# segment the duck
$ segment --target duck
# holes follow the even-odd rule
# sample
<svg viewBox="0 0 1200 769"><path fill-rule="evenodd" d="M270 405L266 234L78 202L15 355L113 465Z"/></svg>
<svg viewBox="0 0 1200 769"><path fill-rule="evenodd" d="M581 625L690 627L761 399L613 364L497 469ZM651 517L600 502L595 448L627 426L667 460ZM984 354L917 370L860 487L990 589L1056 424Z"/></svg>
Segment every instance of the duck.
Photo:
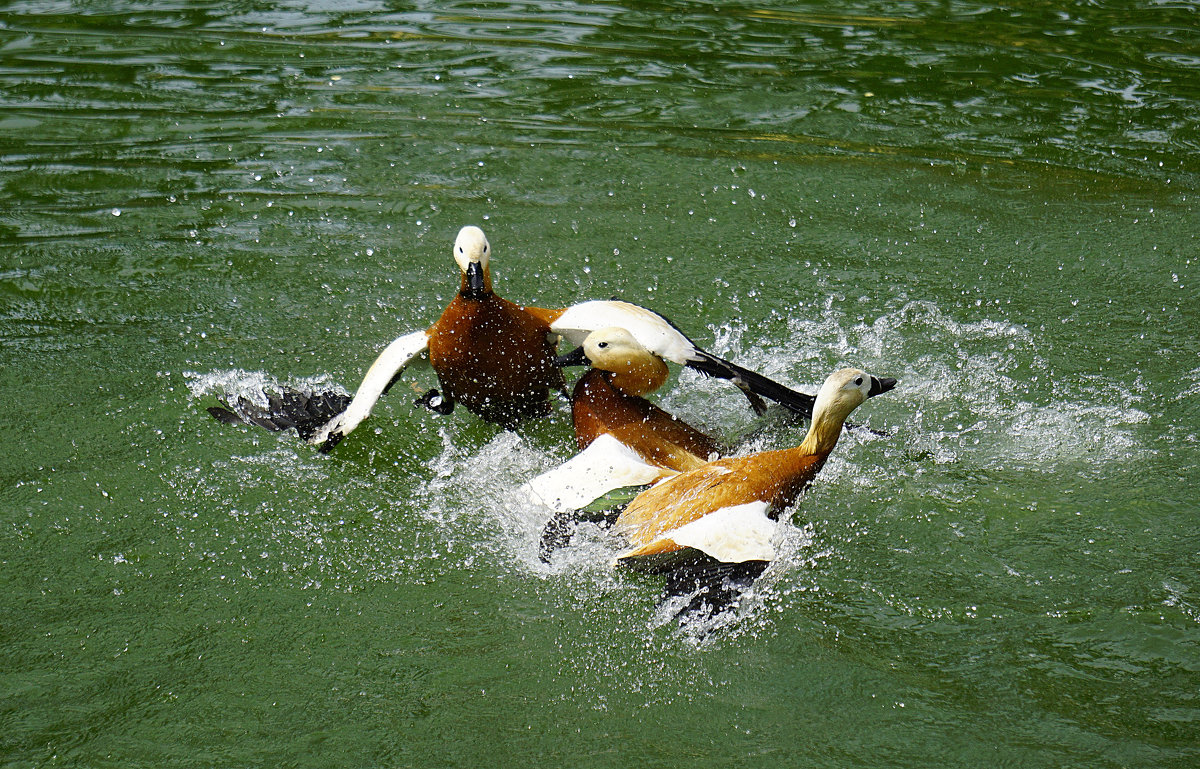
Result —
<svg viewBox="0 0 1200 769"><path fill-rule="evenodd" d="M811 424L802 442L796 447L723 458L662 480L636 495L617 517L612 530L626 540L630 547L617 555L616 562L639 571L663 572L698 563L740 564L767 563L776 558L772 541L777 516L791 505L814 480L836 446L847 416L867 399L895 388L896 379L875 377L857 368L844 368L829 375L816 394Z"/></svg>
<svg viewBox="0 0 1200 769"><path fill-rule="evenodd" d="M644 396L659 390L670 376L664 359L644 347L626 328L607 327L591 332L577 349L556 359L556 364L563 367L582 365L591 366L577 381L571 395L572 420L579 453L562 465L537 476L522 486L524 494L558 514L572 513L616 489L649 484L683 471L695 469L720 456L725 449L717 440L650 402ZM560 546L574 515L551 523L555 543Z"/></svg>
<svg viewBox="0 0 1200 769"><path fill-rule="evenodd" d="M511 428L523 420L550 414L550 392L566 392L561 370L554 363L559 339L580 346L590 332L607 327L623 327L648 350L660 358L733 383L745 395L756 414L766 411L765 397L804 417L811 416L814 396L794 390L704 350L661 314L622 300L592 300L557 309L515 304L494 294L490 267L491 247L482 229L470 224L460 230L452 252L461 272L460 289L433 327L400 336L386 346L368 369L352 398L335 392L308 395L286 389L281 396L269 397L266 408L241 398L236 408L225 403L207 410L222 423L252 423L275 431L295 428L302 438L327 454L361 423L419 355L426 353L442 388L428 391L417 403L441 414L451 414L457 402L484 419Z"/></svg>
<svg viewBox="0 0 1200 769"><path fill-rule="evenodd" d="M725 449L717 440L650 402L644 396L659 390L666 382L670 372L662 358L647 349L623 327L608 327L591 332L576 350L555 360L558 366L589 365L589 370L576 381L571 398L572 419L578 450L583 451L601 435L609 433L648 462L680 472L698 468L723 453Z"/></svg>
<svg viewBox="0 0 1200 769"><path fill-rule="evenodd" d="M551 393L566 391L562 370L554 364L557 338L551 332L544 313L536 314L494 293L490 268L491 246L481 227L463 226L455 240L452 253L461 273L459 289L436 322L427 329L408 333L388 344L369 368L353 397L348 400L325 394L310 399L292 391L268 401L267 409L254 410L243 401L237 411L225 405L208 409L212 415L223 422L247 421L269 429L296 428L303 438L327 453L368 416L376 402L396 383L409 363L425 352L442 389L428 391L420 402L439 413L450 414L458 403L481 418L509 428L526 419L545 416L552 412Z"/></svg>
<svg viewBox="0 0 1200 769"><path fill-rule="evenodd" d="M671 321L655 311L618 299L585 301L563 309L549 310L532 306L529 311L546 319L552 331L574 347L582 346L587 336L594 331L608 327L620 327L629 331L640 344L659 358L694 370L705 376L729 381L745 395L755 413L761 415L768 409L762 398L770 399L802 417L811 418L814 395L796 391L762 375L709 352L695 343Z"/></svg>

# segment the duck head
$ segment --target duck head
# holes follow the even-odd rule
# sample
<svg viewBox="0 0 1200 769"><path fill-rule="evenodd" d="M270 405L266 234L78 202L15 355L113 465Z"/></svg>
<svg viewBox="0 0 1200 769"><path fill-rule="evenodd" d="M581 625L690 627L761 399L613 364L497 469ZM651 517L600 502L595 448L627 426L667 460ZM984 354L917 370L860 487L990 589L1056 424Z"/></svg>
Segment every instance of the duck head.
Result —
<svg viewBox="0 0 1200 769"><path fill-rule="evenodd" d="M640 396L656 390L664 384L669 372L663 360L640 344L628 330L618 327L610 327L594 330L585 339L583 345L571 353L560 357L555 361L559 366L588 365L606 373L606 377L616 388L629 395Z"/></svg>
<svg viewBox="0 0 1200 769"><path fill-rule="evenodd" d="M460 294L467 298L478 299L492 291L489 265L490 255L490 245L482 229L476 226L470 225L461 229L454 243L454 257L463 275L460 290Z"/></svg>
<svg viewBox="0 0 1200 769"><path fill-rule="evenodd" d="M848 368L836 371L826 379L819 391L814 406L814 421L819 413L827 419L837 418L843 420L856 408L869 398L893 389L897 382L892 378L878 378L858 369Z"/></svg>
<svg viewBox="0 0 1200 769"><path fill-rule="evenodd" d="M826 454L832 451L842 430L843 424L851 412L869 398L893 389L897 383L896 379L875 377L859 369L847 368L833 372L823 383L814 402L812 424L801 446L811 452Z"/></svg>

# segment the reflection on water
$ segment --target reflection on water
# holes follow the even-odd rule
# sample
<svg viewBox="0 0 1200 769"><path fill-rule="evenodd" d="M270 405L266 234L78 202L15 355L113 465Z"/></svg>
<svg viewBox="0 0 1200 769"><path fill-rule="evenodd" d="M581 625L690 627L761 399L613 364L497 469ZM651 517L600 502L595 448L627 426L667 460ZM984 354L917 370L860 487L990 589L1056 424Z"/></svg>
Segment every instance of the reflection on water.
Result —
<svg viewBox="0 0 1200 769"><path fill-rule="evenodd" d="M121 224L107 214L172 198L218 207L218 196L334 196L328 203L379 202L373 170L393 178L390 162L465 154L478 161L515 158L540 147L547 151L651 146L688 155L901 155L908 160L977 166L1028 162L1183 185L1194 182L1198 130L1189 113L1199 96L1193 9L1166 3L1131 13L1102 5L1005 7L941 4L809 10L664 5L510 4L490 8L442 3L400 11L369 5L239 11L218 4L66 14L58 4L10 4L4 19L4 101L0 122L25 148L8 143L7 163L39 171L18 176L10 189L41 215L17 226L24 235L68 227L61 215L74 214L77 234L111 232ZM469 188L469 163L447 176L444 163L423 163L405 183Z"/></svg>
<svg viewBox="0 0 1200 769"><path fill-rule="evenodd" d="M240 765L421 765L435 751L450 764L526 765L550 755L621 767L631 763L776 764L780 749L804 766L914 765L1171 766L1195 757L1197 628L1196 449L1200 432L1195 204L1200 94L1194 6L1169 0L1133 10L1116 3L757 3L50 3L27 0L0 9L0 381L9 397L0 522L5 602L2 754L19 764ZM452 235L467 222L483 225L496 249L496 287L512 300L551 306L618 295L660 310L706 347L801 390L848 363L901 381L860 415L891 438L850 433L780 531L782 557L724 615L680 625L659 579L612 569L613 539L588 525L549 565L536 558L544 514L516 492L521 482L570 455L566 414L509 434L460 414L437 419L397 389L362 429L328 458L290 437L216 424L203 409L221 394L257 395L272 383L352 389L380 347L402 332L429 326L455 288ZM758 425L735 390L684 371L660 395L664 408L725 438L764 428L746 450L797 443L804 425Z"/></svg>

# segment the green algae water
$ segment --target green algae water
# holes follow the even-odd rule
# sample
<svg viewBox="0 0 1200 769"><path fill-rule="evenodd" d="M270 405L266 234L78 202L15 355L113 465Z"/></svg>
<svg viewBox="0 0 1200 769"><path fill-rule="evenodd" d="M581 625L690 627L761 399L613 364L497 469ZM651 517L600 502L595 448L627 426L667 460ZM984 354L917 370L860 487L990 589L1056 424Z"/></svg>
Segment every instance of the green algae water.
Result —
<svg viewBox="0 0 1200 769"><path fill-rule="evenodd" d="M1200 248L1200 13L1192 2L843 3L26 2L0 4L0 382L6 403L0 481L0 765L7 767L525 767L1193 767L1200 761ZM490 235L497 292L516 301L553 307L615 295L657 309L708 349L810 393L831 370L849 364L901 382L854 416L891 437L849 432L814 486L788 514L778 559L726 615L680 624L658 578L610 569L615 543L589 527L547 565L536 554L544 513L517 492L522 482L572 455L568 413L506 433L461 412L442 418L411 406L433 376L416 366L362 427L327 457L289 436L217 424L204 408L276 383L352 390L384 343L434 321L458 284L449 246L461 225L475 223ZM727 440L759 428L753 449L796 444L805 427L756 421L736 389L681 372L657 398L665 408Z"/></svg>

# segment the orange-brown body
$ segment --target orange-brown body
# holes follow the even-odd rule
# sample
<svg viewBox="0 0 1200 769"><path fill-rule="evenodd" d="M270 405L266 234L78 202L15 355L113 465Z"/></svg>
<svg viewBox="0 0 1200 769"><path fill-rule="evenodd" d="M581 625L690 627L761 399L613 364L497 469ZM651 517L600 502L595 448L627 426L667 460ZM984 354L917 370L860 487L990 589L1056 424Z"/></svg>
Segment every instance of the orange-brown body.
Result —
<svg viewBox="0 0 1200 769"><path fill-rule="evenodd" d="M721 508L756 501L766 502L772 511L782 510L791 505L816 476L827 459L828 453L812 453L801 447L717 460L703 467L663 481L638 495L620 516L616 525L635 548L652 544L663 533L687 524ZM649 554L635 550L626 556Z"/></svg>
<svg viewBox="0 0 1200 769"><path fill-rule="evenodd" d="M563 371L554 365L555 350L547 323L519 306L495 295L491 289L490 276L486 276L484 291L470 291L464 275L461 289L429 331L429 358L446 395L482 418L505 425L511 425L523 419L548 415L551 411L550 392L564 389Z"/></svg>
<svg viewBox="0 0 1200 769"><path fill-rule="evenodd" d="M733 555L737 552L738 529L702 526L680 529L721 510L722 514L711 521L740 520L743 527L753 520L753 511L773 517L792 504L817 475L837 443L848 413L870 397L894 388L895 379L879 379L857 369L843 369L829 375L815 399L812 424L800 446L717 460L700 468L669 478L638 494L616 521L616 528L625 535L633 547L619 558L626 563L654 562L642 556L662 555L688 549L675 540L680 539ZM757 552L771 552L760 540ZM750 517L736 518L734 511L745 511ZM703 537L693 538L698 528L704 530Z"/></svg>
<svg viewBox="0 0 1200 769"><path fill-rule="evenodd" d="M721 447L710 437L639 396L629 394L618 387L620 380L615 373L592 368L575 385L572 400L572 412L578 447L581 451L601 435L607 433L634 450L651 463L682 472L700 467L721 452ZM652 389L662 385L660 381Z"/></svg>
<svg viewBox="0 0 1200 769"><path fill-rule="evenodd" d="M524 306L522 309L543 324L548 327L562 316L566 312L568 308L554 309L550 309L531 306Z"/></svg>

